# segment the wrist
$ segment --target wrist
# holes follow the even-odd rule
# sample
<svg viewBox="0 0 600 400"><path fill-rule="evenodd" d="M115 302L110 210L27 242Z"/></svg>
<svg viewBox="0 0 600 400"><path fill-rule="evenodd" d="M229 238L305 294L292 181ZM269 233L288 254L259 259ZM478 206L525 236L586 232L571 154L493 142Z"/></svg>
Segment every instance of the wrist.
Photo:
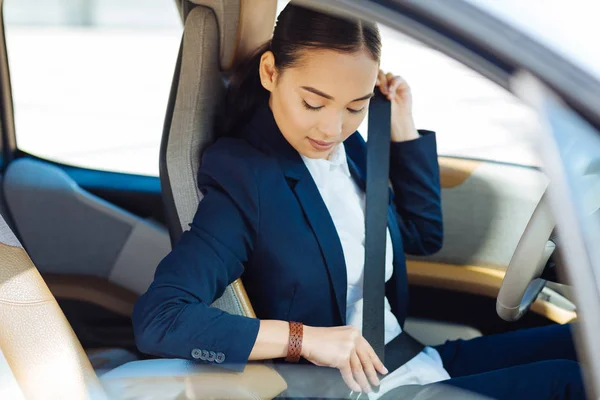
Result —
<svg viewBox="0 0 600 400"><path fill-rule="evenodd" d="M287 362L291 362L295 363L299 361L302 355L304 332L304 327L302 323L296 322L289 322L289 337L287 354L285 359Z"/></svg>
<svg viewBox="0 0 600 400"><path fill-rule="evenodd" d="M307 359L311 358L310 357L310 347L311 339L313 332L313 327L304 325L303 330L303 342L301 352L301 357Z"/></svg>
<svg viewBox="0 0 600 400"><path fill-rule="evenodd" d="M412 116L409 116L404 118L400 118L397 122L392 124L391 139L392 142L402 142L412 140L419 138L419 134L415 126Z"/></svg>

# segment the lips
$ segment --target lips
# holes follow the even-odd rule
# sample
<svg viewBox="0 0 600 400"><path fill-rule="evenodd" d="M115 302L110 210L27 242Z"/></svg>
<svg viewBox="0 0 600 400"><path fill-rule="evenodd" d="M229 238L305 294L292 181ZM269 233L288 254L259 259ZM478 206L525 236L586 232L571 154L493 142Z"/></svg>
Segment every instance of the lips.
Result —
<svg viewBox="0 0 600 400"><path fill-rule="evenodd" d="M320 151L326 151L330 150L335 146L335 142L328 142L316 140L309 138L308 139L309 141L315 150Z"/></svg>

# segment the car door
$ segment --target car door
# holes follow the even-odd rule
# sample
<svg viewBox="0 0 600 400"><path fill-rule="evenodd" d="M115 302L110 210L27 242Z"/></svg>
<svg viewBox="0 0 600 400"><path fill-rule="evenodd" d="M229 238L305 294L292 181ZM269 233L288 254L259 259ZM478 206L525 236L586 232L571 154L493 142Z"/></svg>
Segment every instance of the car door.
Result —
<svg viewBox="0 0 600 400"><path fill-rule="evenodd" d="M171 1L93 2L47 2L7 0L3 2L4 29L7 58L2 60L7 80L3 93L4 131L2 195L5 217L9 220L85 346L125 345L134 349L129 317L136 299L150 284L156 266L170 249L158 172L158 157L162 127L173 67L181 35L181 24L176 5Z"/></svg>
<svg viewBox="0 0 600 400"><path fill-rule="evenodd" d="M580 344L579 355L588 367L586 377L588 387L600 393L600 344L597 333L600 322L599 312L600 299L599 292L600 253L597 245L600 238L600 222L598 218L600 207L600 172L597 167L600 160L600 114L596 111L600 103L592 101L581 107L572 106L565 102L565 95L561 96L533 75L523 71L512 84L519 93L537 109L543 119L537 138L540 150L545 162L549 167L553 180L549 191L551 204L555 212L560 242L564 248L565 267L562 272L576 289L573 295L584 318L581 319L579 332ZM598 82L587 76L583 76L589 85L598 87ZM576 95L578 88L574 85L568 95Z"/></svg>

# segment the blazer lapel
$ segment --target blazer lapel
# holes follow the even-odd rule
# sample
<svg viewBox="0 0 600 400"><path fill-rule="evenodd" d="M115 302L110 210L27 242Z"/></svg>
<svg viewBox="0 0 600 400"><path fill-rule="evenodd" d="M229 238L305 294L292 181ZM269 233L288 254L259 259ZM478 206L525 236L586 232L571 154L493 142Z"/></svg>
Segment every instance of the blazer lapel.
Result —
<svg viewBox="0 0 600 400"><path fill-rule="evenodd" d="M265 105L259 109L250 125L256 135L249 132L245 135L257 146L276 158L302 209L318 243L329 274L342 324L346 325L346 308L347 276L345 260L339 236L332 219L313 179L297 151L288 143L279 130L269 107Z"/></svg>
<svg viewBox="0 0 600 400"><path fill-rule="evenodd" d="M294 188L294 192L315 235L320 247L321 252L326 263L331 281L335 294L337 304L342 322L345 326L346 319L347 274L345 260L341 243L334 224L316 185L307 170L306 175L297 182Z"/></svg>

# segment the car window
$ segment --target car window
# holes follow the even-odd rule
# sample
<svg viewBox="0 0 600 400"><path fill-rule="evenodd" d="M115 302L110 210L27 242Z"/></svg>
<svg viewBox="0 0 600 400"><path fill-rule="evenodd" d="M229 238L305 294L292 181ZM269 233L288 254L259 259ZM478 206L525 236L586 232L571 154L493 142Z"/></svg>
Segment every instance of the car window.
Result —
<svg viewBox="0 0 600 400"><path fill-rule="evenodd" d="M451 58L415 40L384 26L380 26L383 44L381 65L383 70L402 76L410 85L413 97L413 113L417 127L436 131L438 148L438 153L443 156L453 156L511 163L529 166L540 166L540 162L530 145L531 138L536 126L537 117L534 111L504 89ZM359 131L366 136L368 125L366 119Z"/></svg>
<svg viewBox="0 0 600 400"><path fill-rule="evenodd" d="M182 27L175 0L75 0L66 2L57 0L5 0L4 5L4 16L15 113L15 123L18 149L52 161L93 169L157 176L160 139L173 72L181 37Z"/></svg>
<svg viewBox="0 0 600 400"><path fill-rule="evenodd" d="M15 113L17 143L20 150L56 162L93 169L158 176L158 156L164 116L182 29L175 2L166 0L104 0L100 2L81 0L73 2L30 0L5 0L4 13ZM535 113L500 87L443 54L381 25L383 41L382 69L404 77L412 87L415 119L418 128L436 130L439 155L463 157L538 166L535 154L526 147L528 134L534 125ZM366 135L368 127L366 118L359 131ZM282 9L288 1L279 1L278 10Z"/></svg>

